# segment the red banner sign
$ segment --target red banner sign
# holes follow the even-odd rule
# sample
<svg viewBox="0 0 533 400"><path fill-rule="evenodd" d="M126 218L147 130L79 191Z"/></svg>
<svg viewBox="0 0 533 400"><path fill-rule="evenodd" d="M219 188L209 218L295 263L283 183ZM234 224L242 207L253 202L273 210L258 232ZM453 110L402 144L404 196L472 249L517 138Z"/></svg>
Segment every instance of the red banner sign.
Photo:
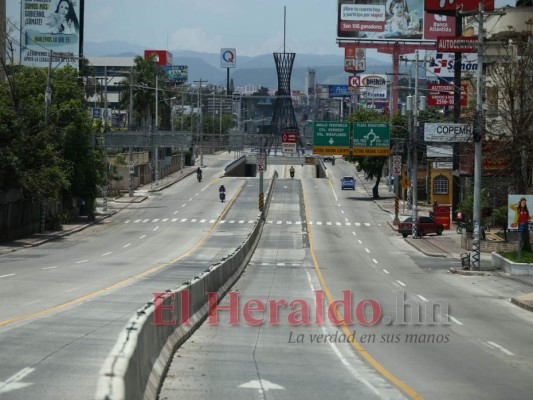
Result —
<svg viewBox="0 0 533 400"><path fill-rule="evenodd" d="M450 106L454 104L454 94L429 94L428 99L428 105L433 106ZM461 106L467 106L467 98L466 94L461 93L460 102Z"/></svg>
<svg viewBox="0 0 533 400"><path fill-rule="evenodd" d="M282 132L282 143L297 143L297 133L287 132Z"/></svg>
<svg viewBox="0 0 533 400"><path fill-rule="evenodd" d="M453 36L455 37L438 36L436 46L437 44L437 51L442 52L446 52L450 53L461 52L470 53L478 51L478 37L461 37Z"/></svg>
<svg viewBox="0 0 533 400"><path fill-rule="evenodd" d="M469 11L478 10L480 2L479 0L424 0L424 9L425 11L437 13L442 12L442 14L453 12L455 12L457 8L461 8L463 12L464 11ZM484 0L484 11L494 11L494 0Z"/></svg>

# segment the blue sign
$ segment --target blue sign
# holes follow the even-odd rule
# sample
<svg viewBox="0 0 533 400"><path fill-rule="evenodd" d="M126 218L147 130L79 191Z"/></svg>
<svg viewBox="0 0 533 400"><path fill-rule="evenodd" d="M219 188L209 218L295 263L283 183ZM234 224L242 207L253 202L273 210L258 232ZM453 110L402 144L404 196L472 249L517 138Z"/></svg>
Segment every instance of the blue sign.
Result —
<svg viewBox="0 0 533 400"><path fill-rule="evenodd" d="M334 98L338 97L340 98L350 96L352 96L352 92L349 91L349 86L347 85L329 85L329 98Z"/></svg>
<svg viewBox="0 0 533 400"><path fill-rule="evenodd" d="M97 119L102 118L102 109L100 108L92 108L92 117L93 119Z"/></svg>

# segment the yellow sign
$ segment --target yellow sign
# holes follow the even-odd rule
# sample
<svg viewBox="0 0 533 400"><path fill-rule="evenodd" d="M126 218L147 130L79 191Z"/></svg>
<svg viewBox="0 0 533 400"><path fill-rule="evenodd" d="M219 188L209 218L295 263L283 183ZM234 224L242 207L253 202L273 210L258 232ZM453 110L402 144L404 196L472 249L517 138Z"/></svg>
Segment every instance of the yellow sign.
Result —
<svg viewBox="0 0 533 400"><path fill-rule="evenodd" d="M353 155L360 156L385 156L389 155L390 151L390 147L354 147L353 150Z"/></svg>
<svg viewBox="0 0 533 400"><path fill-rule="evenodd" d="M400 180L400 183L403 189L404 189L408 188L411 184L411 180L407 176L403 176L405 177Z"/></svg>
<svg viewBox="0 0 533 400"><path fill-rule="evenodd" d="M349 155L349 146L313 146L313 154L334 155Z"/></svg>

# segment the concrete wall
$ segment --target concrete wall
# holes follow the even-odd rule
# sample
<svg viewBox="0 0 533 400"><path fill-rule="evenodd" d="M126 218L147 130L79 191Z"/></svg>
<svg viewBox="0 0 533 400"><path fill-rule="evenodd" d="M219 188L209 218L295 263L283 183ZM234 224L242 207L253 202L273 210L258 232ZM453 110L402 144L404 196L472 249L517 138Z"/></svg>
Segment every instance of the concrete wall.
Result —
<svg viewBox="0 0 533 400"><path fill-rule="evenodd" d="M153 324L155 307L153 302L148 303L133 316L123 330L111 352L106 359L100 372L95 398L99 400L118 400L157 399L163 378L167 370L174 352L200 325L207 316L208 311L207 292L218 292L221 296L235 283L246 266L259 240L264 222L263 215L258 215L254 228L245 241L231 254L220 262L213 265L204 272L190 281L183 283L178 287L165 293L165 299L172 305L179 322L181 317L182 293L187 290L189 297L189 306L190 324L169 325ZM270 203L277 175L273 175L265 204L266 211Z"/></svg>

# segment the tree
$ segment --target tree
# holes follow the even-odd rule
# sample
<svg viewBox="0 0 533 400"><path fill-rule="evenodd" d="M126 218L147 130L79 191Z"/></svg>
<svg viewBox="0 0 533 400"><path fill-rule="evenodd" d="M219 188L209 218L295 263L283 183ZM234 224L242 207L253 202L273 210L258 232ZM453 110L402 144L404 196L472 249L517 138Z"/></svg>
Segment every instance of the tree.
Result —
<svg viewBox="0 0 533 400"><path fill-rule="evenodd" d="M487 110L485 118L486 139L500 141L499 154L509 159L512 172L512 190L516 193L528 193L532 188L533 152L533 34L529 32L511 32L505 32L505 37L508 41L509 45L495 47L498 56L486 67L487 83L486 87L487 99Z"/></svg>
<svg viewBox="0 0 533 400"><path fill-rule="evenodd" d="M22 67L7 77L9 82L0 85L0 114L3 122L0 127L0 191L11 189L20 189L25 197L33 199L37 203L45 203L51 200L59 200L65 193L69 199L81 197L93 205L102 168L101 158L90 142L92 122L86 111L84 94L78 83L78 73L71 66L51 71L50 80L52 98L48 111L48 119L45 118L44 96L47 83L47 69Z"/></svg>
<svg viewBox="0 0 533 400"><path fill-rule="evenodd" d="M380 198L378 189L383 169L388 157L380 156L347 156L345 159L356 164L356 168L358 172L363 171L369 179L377 178L372 190L374 200ZM370 109L360 109L349 116L348 121L352 123L357 122L387 122L387 118L383 114L376 110Z"/></svg>

